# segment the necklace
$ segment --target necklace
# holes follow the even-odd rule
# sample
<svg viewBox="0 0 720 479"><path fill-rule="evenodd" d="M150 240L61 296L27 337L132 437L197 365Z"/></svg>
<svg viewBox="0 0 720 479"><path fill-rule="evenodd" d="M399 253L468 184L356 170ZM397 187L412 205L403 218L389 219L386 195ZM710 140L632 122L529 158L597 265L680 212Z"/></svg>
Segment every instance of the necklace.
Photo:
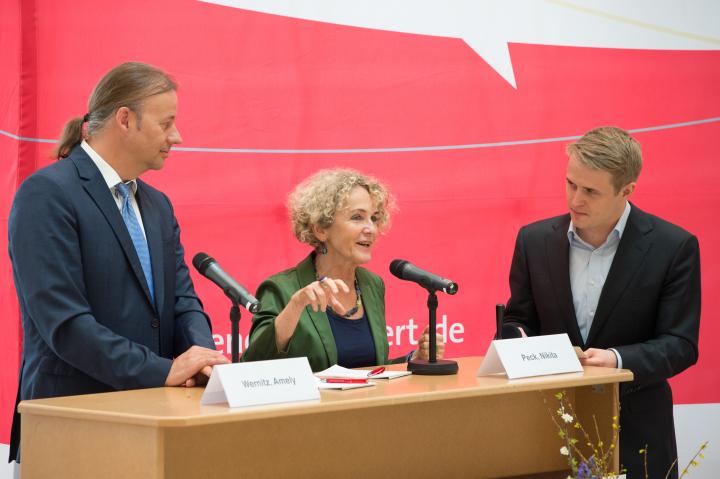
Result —
<svg viewBox="0 0 720 479"><path fill-rule="evenodd" d="M357 313L359 309L362 305L361 297L361 293L359 285L357 278L355 278L354 285L355 290L357 299L356 300L355 306L348 310L345 314L341 314L337 312L328 304L328 308L336 315L343 318L348 319ZM316 277L321 283L325 278L325 276L318 276L316 273Z"/></svg>

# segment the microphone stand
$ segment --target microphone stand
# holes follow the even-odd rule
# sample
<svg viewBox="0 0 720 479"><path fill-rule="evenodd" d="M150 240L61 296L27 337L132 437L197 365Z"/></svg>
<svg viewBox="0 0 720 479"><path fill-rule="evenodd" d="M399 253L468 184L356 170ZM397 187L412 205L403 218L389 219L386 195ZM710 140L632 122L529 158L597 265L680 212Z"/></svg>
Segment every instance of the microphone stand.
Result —
<svg viewBox="0 0 720 479"><path fill-rule="evenodd" d="M502 339L502 332L504 317L505 306L502 304L496 304L496 333L494 339L498 340Z"/></svg>
<svg viewBox="0 0 720 479"><path fill-rule="evenodd" d="M428 298L427 303L429 314L429 336L430 340L429 349L429 360L413 359L409 360L407 369L415 374L424 375L448 375L457 374L458 370L458 366L457 362L450 360L437 360L437 343L436 316L438 304L438 300L435 290L428 288Z"/></svg>
<svg viewBox="0 0 720 479"><path fill-rule="evenodd" d="M231 332L231 351L232 363L239 363L239 357L240 337L239 333L240 309L236 300L232 300L232 306L230 310Z"/></svg>

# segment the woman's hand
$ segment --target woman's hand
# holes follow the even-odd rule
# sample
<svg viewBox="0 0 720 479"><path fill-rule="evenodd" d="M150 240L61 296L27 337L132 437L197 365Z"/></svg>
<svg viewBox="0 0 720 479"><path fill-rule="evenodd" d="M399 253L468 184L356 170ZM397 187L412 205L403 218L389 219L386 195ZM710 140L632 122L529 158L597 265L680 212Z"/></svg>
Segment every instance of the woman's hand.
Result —
<svg viewBox="0 0 720 479"><path fill-rule="evenodd" d="M429 330L429 326L426 326L418 343L418 347L415 351L412 358L413 359L429 360L430 335ZM445 342L443 337L438 335L436 339L436 359L442 359L444 356Z"/></svg>
<svg viewBox="0 0 720 479"><path fill-rule="evenodd" d="M346 310L336 297L342 289L345 293L351 292L343 280L325 277L321 280L315 281L295 292L288 303L275 320L276 345L279 351L286 351L304 309L310 305L315 312L321 311L325 312L329 304L338 314L345 314Z"/></svg>
<svg viewBox="0 0 720 479"><path fill-rule="evenodd" d="M348 286L342 280L325 277L321 280L315 281L293 294L290 301L300 310L310 305L315 312L321 311L325 312L329 304L334 310L340 314L344 314L346 310L336 297L342 289L346 294L350 292Z"/></svg>

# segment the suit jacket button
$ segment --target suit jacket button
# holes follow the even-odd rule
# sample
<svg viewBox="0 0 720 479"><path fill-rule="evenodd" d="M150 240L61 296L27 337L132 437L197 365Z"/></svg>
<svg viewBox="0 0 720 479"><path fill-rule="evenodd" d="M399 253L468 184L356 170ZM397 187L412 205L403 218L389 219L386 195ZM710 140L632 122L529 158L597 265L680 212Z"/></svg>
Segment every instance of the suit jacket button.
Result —
<svg viewBox="0 0 720 479"><path fill-rule="evenodd" d="M151 322L151 327L154 328L159 328L160 324L160 322L158 318L153 318Z"/></svg>

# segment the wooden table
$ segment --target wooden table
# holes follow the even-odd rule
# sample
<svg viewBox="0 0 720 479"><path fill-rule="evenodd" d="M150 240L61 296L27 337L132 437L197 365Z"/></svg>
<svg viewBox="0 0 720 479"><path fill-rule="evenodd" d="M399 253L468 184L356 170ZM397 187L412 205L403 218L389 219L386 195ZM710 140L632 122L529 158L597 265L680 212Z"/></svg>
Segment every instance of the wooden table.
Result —
<svg viewBox="0 0 720 479"><path fill-rule="evenodd" d="M381 478L388 477L504 477L567 469L567 464L558 451L562 445L550 415L558 407L552 393L566 389L583 424L590 425L595 414L607 443L611 436L611 417L618 414L618 382L633 380L631 371L590 367L579 373L513 380L498 376L477 378L475 374L482 357L459 358L460 374L451 376L410 376L388 381L378 380L375 387L341 391L322 391L319 401L235 409L222 405L200 406L201 388L162 388L24 401L18 406L22 416L22 478L106 478L351 477ZM405 365L395 365L389 369L404 369Z"/></svg>

